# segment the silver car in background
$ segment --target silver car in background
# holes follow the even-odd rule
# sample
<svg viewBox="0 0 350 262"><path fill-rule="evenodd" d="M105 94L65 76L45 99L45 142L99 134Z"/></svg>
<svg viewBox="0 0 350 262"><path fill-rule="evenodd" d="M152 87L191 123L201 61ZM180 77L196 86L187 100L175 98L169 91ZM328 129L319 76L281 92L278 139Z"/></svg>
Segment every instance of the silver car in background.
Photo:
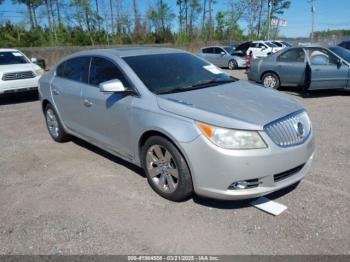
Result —
<svg viewBox="0 0 350 262"><path fill-rule="evenodd" d="M281 86L302 87L307 84L309 90L324 89L329 89L350 88L349 75L349 69L350 67L348 51L340 47L330 49L321 47L294 47L288 48L262 59L253 60L248 75L248 79L254 81L262 83L265 87L277 89ZM307 65L309 65L309 79L307 79Z"/></svg>
<svg viewBox="0 0 350 262"><path fill-rule="evenodd" d="M220 71L213 65L189 53L174 49L148 48L132 48L128 49L107 49L84 51L66 57L41 78L39 90L43 110L50 135L57 142L67 141L70 134L81 138L144 169L149 183L157 194L174 201L181 201L196 193L204 196L221 199L236 199L253 198L287 187L300 181L307 173L311 165L314 148L313 130L308 115L301 105L288 96L272 90L265 89L245 81L239 81Z"/></svg>
<svg viewBox="0 0 350 262"><path fill-rule="evenodd" d="M198 55L213 64L219 67L224 68L228 68L231 70L241 68L246 68L246 55L241 52L235 52L235 48L231 46L209 46L211 47L206 47L202 48Z"/></svg>

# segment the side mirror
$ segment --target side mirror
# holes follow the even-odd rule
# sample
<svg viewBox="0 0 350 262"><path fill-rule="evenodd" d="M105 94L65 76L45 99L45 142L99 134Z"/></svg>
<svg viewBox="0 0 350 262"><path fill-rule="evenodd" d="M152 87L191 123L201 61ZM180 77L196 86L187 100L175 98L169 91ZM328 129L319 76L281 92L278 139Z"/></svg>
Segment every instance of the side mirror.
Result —
<svg viewBox="0 0 350 262"><path fill-rule="evenodd" d="M32 58L29 60L33 63L37 63L38 61L38 59L36 58Z"/></svg>
<svg viewBox="0 0 350 262"><path fill-rule="evenodd" d="M226 54L226 53L222 51L220 54L221 54L221 56L227 55Z"/></svg>
<svg viewBox="0 0 350 262"><path fill-rule="evenodd" d="M125 87L124 87L123 83L118 79L113 79L108 81L107 81L99 84L99 88L101 92L106 92L110 93L112 92L117 93L126 92L130 91Z"/></svg>
<svg viewBox="0 0 350 262"><path fill-rule="evenodd" d="M264 46L260 48L262 49L260 50L265 50L267 48Z"/></svg>

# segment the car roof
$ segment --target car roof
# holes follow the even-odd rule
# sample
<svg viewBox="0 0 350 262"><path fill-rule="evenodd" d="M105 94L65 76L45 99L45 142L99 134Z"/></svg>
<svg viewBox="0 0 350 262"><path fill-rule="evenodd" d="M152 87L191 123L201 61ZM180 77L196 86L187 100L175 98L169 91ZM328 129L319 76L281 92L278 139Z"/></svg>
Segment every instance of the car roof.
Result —
<svg viewBox="0 0 350 262"><path fill-rule="evenodd" d="M177 49L169 48L165 48L145 47L135 47L131 48L120 48L98 49L94 49L81 51L73 54L72 56L87 55L101 55L112 54L121 57L129 57L133 56L150 55L160 54L181 53L185 53L185 51Z"/></svg>

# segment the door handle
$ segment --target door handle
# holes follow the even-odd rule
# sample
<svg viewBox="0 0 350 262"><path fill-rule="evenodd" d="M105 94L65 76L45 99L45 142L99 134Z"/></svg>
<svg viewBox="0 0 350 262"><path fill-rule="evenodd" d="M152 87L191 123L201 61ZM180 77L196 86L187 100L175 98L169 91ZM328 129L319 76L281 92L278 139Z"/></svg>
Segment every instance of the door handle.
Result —
<svg viewBox="0 0 350 262"><path fill-rule="evenodd" d="M58 95L61 93L55 88L53 88L52 92L54 95Z"/></svg>
<svg viewBox="0 0 350 262"><path fill-rule="evenodd" d="M84 103L83 101L84 106L89 107L90 107L94 104L92 102L87 99L84 99Z"/></svg>

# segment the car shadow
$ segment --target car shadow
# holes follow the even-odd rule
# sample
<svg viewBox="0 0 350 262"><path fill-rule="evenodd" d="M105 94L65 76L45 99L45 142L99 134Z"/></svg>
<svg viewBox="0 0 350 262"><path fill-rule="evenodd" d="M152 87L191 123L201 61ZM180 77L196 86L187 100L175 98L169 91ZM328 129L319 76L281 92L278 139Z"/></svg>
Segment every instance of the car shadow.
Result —
<svg viewBox="0 0 350 262"><path fill-rule="evenodd" d="M307 99L308 98L320 98L324 97L341 96L350 96L350 90L342 89L335 89L315 90L311 90L305 93L301 92L301 91L294 88L291 88L283 87L279 90L285 92L291 95Z"/></svg>
<svg viewBox="0 0 350 262"><path fill-rule="evenodd" d="M6 105L23 103L32 102L39 100L39 96L37 91L30 91L26 92L10 93L0 94L0 105Z"/></svg>
<svg viewBox="0 0 350 262"><path fill-rule="evenodd" d="M212 199L195 195L193 198L193 200L195 203L200 205L218 209L241 209L251 207L250 202L254 200L255 199L237 200L220 200ZM299 183L299 182L280 190L264 196L271 200L274 200L279 198L295 190Z"/></svg>
<svg viewBox="0 0 350 262"><path fill-rule="evenodd" d="M95 153L109 160L114 162L127 168L144 178L146 178L146 176L142 168L139 167L129 162L124 160L119 157L112 154L89 143L76 137L72 137L71 141L77 145L82 147Z"/></svg>

